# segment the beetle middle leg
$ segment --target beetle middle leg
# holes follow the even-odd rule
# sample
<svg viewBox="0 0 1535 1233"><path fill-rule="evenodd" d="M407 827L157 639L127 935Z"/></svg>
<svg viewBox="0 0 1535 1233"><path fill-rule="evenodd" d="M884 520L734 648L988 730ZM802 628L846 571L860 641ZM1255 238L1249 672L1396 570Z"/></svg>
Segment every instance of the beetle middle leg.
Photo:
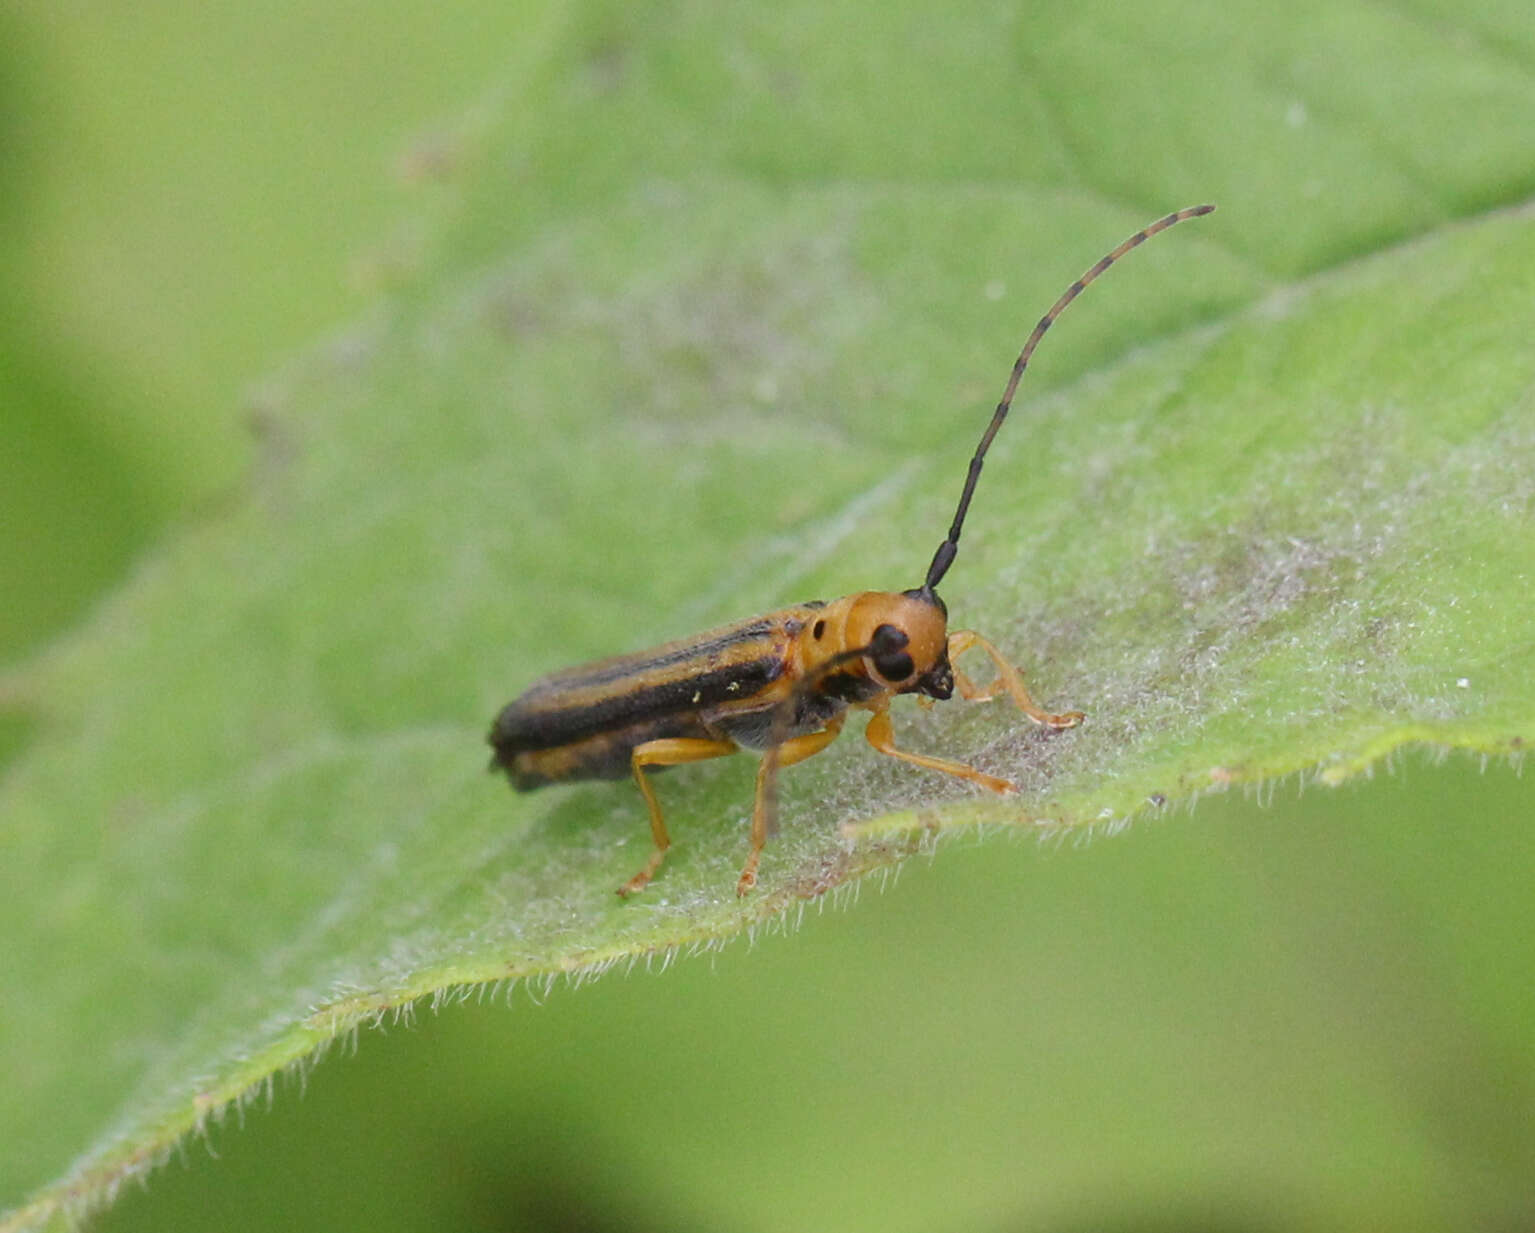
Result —
<svg viewBox="0 0 1535 1233"><path fill-rule="evenodd" d="M835 740L842 729L846 717L845 712L834 715L823 729L789 739L765 755L760 761L757 776L749 856L738 881L737 895L746 895L756 884L756 873L762 850L775 821L770 800L775 788L773 777L777 771L813 756Z"/></svg>
<svg viewBox="0 0 1535 1233"><path fill-rule="evenodd" d="M1078 726L1085 717L1082 712L1073 711L1056 714L1040 709L1031 698L1019 672L992 643L973 631L961 630L949 634L947 649L957 691L968 701L987 701L1005 692L1020 710L1037 723L1057 730ZM990 686L983 689L952 664L954 659L973 647L978 647L991 659L998 671L998 677Z"/></svg>
<svg viewBox="0 0 1535 1233"><path fill-rule="evenodd" d="M726 756L737 752L738 746L732 741L695 738L665 738L644 742L633 749L631 756L633 774L648 807L655 849L645 867L617 890L619 895L626 897L643 889L650 881L661 864L670 845L670 841L658 800L645 772L647 766L665 767Z"/></svg>

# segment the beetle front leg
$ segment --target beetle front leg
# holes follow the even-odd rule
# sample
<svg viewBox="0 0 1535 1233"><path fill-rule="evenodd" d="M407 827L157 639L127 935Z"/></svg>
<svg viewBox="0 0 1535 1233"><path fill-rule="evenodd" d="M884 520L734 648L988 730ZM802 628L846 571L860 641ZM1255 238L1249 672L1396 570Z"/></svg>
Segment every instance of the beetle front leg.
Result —
<svg viewBox="0 0 1535 1233"><path fill-rule="evenodd" d="M977 784L999 794L1009 794L1017 791L1016 786L1009 781L986 773L964 763L913 753L897 748L894 743L892 722L888 710L880 709L873 714L865 730L867 742L879 752L927 769L942 772Z"/></svg>
<svg viewBox="0 0 1535 1233"><path fill-rule="evenodd" d="M1031 698L1019 672L992 643L973 631L961 630L949 634L947 649L957 691L968 701L987 701L1005 692L1020 710L1037 723L1058 730L1075 727L1085 719L1083 712L1073 711L1056 714L1040 709ZM957 657L973 647L978 647L992 660L998 671L998 678L988 687L983 690L953 664Z"/></svg>

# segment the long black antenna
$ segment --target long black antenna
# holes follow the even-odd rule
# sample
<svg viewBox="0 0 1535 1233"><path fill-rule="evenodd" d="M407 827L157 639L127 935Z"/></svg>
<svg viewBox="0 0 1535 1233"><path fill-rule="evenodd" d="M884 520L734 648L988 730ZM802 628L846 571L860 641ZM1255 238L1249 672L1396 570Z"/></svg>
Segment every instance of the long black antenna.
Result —
<svg viewBox="0 0 1535 1233"><path fill-rule="evenodd" d="M1043 336L1068 305L1110 266L1151 237L1187 219L1208 214L1216 208L1212 203L1183 209L1167 215L1134 234L1098 261L1066 290L1034 327L1014 365L1002 397L970 463L962 494L947 537L935 553L921 591L931 595L955 559L959 535L982 468L984 456L1007 416L1017 388L1032 355Z"/></svg>

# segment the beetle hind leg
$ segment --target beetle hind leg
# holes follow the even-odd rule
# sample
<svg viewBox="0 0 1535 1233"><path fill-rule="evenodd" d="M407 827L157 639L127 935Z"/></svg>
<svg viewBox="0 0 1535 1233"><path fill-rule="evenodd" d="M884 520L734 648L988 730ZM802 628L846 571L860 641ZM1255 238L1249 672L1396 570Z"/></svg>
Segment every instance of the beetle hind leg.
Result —
<svg viewBox="0 0 1535 1233"><path fill-rule="evenodd" d="M992 643L973 631L961 630L949 634L947 651L951 666L958 656L973 648L979 648L991 659L998 672L997 680L983 689L956 667L952 668L957 691L966 699L972 701L986 701L1005 693L1023 713L1036 723L1058 730L1075 727L1086 717L1079 711L1055 713L1045 711L1036 705L1027 690L1021 674Z"/></svg>

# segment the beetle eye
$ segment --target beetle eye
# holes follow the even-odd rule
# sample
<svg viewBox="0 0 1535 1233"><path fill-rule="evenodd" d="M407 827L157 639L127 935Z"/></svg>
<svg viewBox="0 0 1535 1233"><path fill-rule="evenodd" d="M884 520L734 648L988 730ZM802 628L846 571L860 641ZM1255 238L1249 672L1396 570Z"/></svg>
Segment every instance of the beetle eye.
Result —
<svg viewBox="0 0 1535 1233"><path fill-rule="evenodd" d="M871 646L875 670L886 680L893 682L902 682L915 673L914 660L904 649L910 640L905 633L887 623L876 628Z"/></svg>

